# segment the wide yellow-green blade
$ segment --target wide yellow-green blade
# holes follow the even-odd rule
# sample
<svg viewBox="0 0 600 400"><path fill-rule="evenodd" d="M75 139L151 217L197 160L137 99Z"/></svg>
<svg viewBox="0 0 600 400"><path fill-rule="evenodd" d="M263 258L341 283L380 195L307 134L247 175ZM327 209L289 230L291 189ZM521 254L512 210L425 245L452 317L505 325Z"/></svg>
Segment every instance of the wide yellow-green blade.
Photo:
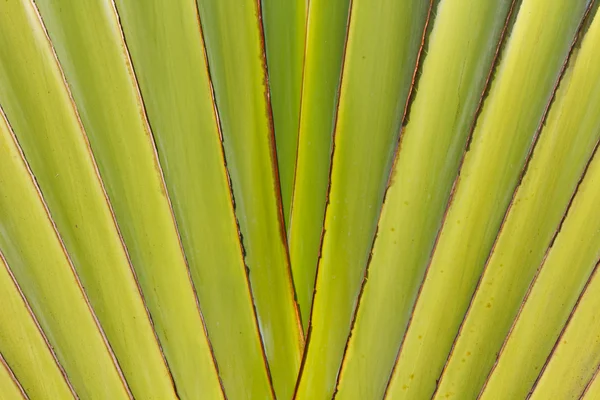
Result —
<svg viewBox="0 0 600 400"><path fill-rule="evenodd" d="M0 117L0 216L0 250L4 256L2 268L9 266L38 320L78 396L87 399L130 399L129 390L96 320L73 267L57 234L33 177L30 173L2 113ZM55 67L44 69L46 75L36 75L41 65L56 66L51 58L36 59L35 54L43 55L47 45L43 32L34 26L28 27L28 21L37 21L33 11L14 2L0 14L0 27L8 26L7 21L12 21L14 34L9 34L3 29L0 38L0 98L9 110L19 106L18 100L28 105L29 127L22 121L16 127L32 135L31 127L45 118L48 129L58 122L65 133L77 126L69 124L66 111L72 112L64 87L56 84L60 77ZM31 338L32 321L26 322L18 318L6 323L18 326L2 326L2 332L8 335L11 330L31 332L27 336L14 338L20 347L11 347L7 353L12 361L14 356L26 362L19 354L30 352L28 358L35 357L36 367L19 367L16 372L29 375L27 386L57 381L56 369L40 372L49 376L40 379L35 372L51 364L38 339ZM16 96L7 84L7 76L15 70L7 71L7 55L16 66L28 65L29 78L34 85L35 91L23 80L19 86L21 97ZM55 102L54 115L39 114L39 107L50 94ZM55 389L49 388L60 400L73 398L69 390L59 383L54 384ZM3 298L3 314L11 312L9 298ZM40 129L37 134L47 135L53 132ZM5 336L2 346L10 343ZM20 49L21 59L16 54L16 49ZM16 30L17 25L29 29ZM16 103L4 102L7 97ZM48 153L53 148L45 148ZM23 339L31 339L31 344Z"/></svg>
<svg viewBox="0 0 600 400"><path fill-rule="evenodd" d="M7 71L3 83L3 103L48 203L51 213L99 319L133 390L144 388L157 393L172 393L171 379L162 355L130 264L85 139L52 51L31 3L26 0L12 3L10 13L24 13L20 23L4 23L3 27L15 34L10 46L5 46L5 56L1 59ZM144 375L137 373L140 365L147 365ZM36 37L28 33L32 30L36 32Z"/></svg>
<svg viewBox="0 0 600 400"><path fill-rule="evenodd" d="M428 1L410 1L380 0L375 7L371 0L353 0L334 139L334 147L328 207L326 211L323 243L316 281L315 296L310 322L305 359L297 390L297 399L311 399L330 398L334 391L335 383L372 242L388 176L398 137L430 6Z"/></svg>
<svg viewBox="0 0 600 400"><path fill-rule="evenodd" d="M519 188L476 293L439 385L436 398L444 400L449 392L458 398L471 398L478 394L493 364L531 281L543 258L600 135L600 18L595 18L593 25L583 40L581 50L570 60L570 66L560 86L526 174Z"/></svg>
<svg viewBox="0 0 600 400"><path fill-rule="evenodd" d="M175 384L175 391L169 380L155 380L152 386L139 384L134 390L140 397L173 398L177 395L182 398L222 397L220 385L182 250L153 143L152 133L147 123L132 68L129 62L114 4L109 0L98 0L73 3L67 0L35 0L65 73L104 182L133 265L135 269Z"/></svg>
<svg viewBox="0 0 600 400"><path fill-rule="evenodd" d="M384 393L420 283L429 259L474 118L499 46L504 28L508 21L512 0L481 1L477 0L444 0L439 3L429 39L427 53L407 126L402 133L400 150L392 173L393 178L384 203L364 289L341 372L336 399L381 398Z"/></svg>
<svg viewBox="0 0 600 400"><path fill-rule="evenodd" d="M587 6L588 0L565 2L561 0L523 0L486 100L478 119L470 149L466 154L457 185L411 318L387 392L389 399L429 398L432 394L449 352L515 189L547 106L552 97L555 85Z"/></svg>
<svg viewBox="0 0 600 400"><path fill-rule="evenodd" d="M597 369L594 375L586 388L584 393L581 398L583 400L596 400L600 399L600 379L598 378L599 374L599 370Z"/></svg>
<svg viewBox="0 0 600 400"><path fill-rule="evenodd" d="M485 400L515 398L524 398L534 383L575 305L579 296L600 256L600 215L597 211L597 206L600 199L600 156L596 154L576 195L554 244L541 267L541 271L535 281L500 352L499 358L482 393L481 399ZM598 290L594 292L590 286L588 298L597 302Z"/></svg>
<svg viewBox="0 0 600 400"><path fill-rule="evenodd" d="M258 315L258 320L277 397L286 400L291 397L300 363L303 341L300 323L294 299L281 205L273 133L270 121L270 108L266 80L265 60L259 2L252 0L198 0L208 59L209 68L214 86L216 105L220 116L227 167L230 174L238 221L240 226L253 295Z"/></svg>
<svg viewBox="0 0 600 400"><path fill-rule="evenodd" d="M27 396L2 356L0 353L0 398L7 400L26 400Z"/></svg>
<svg viewBox="0 0 600 400"><path fill-rule="evenodd" d="M261 0L262 18L264 26L265 44L270 92L280 180L283 212L287 228L289 222L297 151L301 92L303 69L306 14L306 0Z"/></svg>
<svg viewBox="0 0 600 400"><path fill-rule="evenodd" d="M294 283L304 331L308 328L310 310L312 303L315 278L327 199L333 130L347 29L350 0L310 0L307 15L306 37L297 154L291 213L288 229L290 256Z"/></svg>
<svg viewBox="0 0 600 400"><path fill-rule="evenodd" d="M0 252L0 293L2 293L2 307L0 307L0 353L4 358L23 388L31 398L73 399L74 395L71 388L58 364L54 354L47 342L29 306L26 302ZM0 388L4 386L0 382Z"/></svg>
<svg viewBox="0 0 600 400"><path fill-rule="evenodd" d="M117 0L117 6L153 132L184 248L204 316L207 329L227 396L231 399L263 399L271 397L271 390L244 265L230 191L217 118L215 113L195 0L185 0L174 2L167 0L152 0L144 2Z"/></svg>
<svg viewBox="0 0 600 400"><path fill-rule="evenodd" d="M532 400L542 400L551 399L562 400L579 399L585 389L587 383L597 370L600 364L600 349L598 337L600 333L600 327L598 323L597 313L600 302L596 293L595 299L587 299L592 293L586 292L580 308L576 310L572 321L564 334L559 338L559 342L546 369L543 373L530 398ZM600 290L600 285L592 283L588 290Z"/></svg>
<svg viewBox="0 0 600 400"><path fill-rule="evenodd" d="M572 316L561 334L557 339L549 359L544 366L541 376L534 386L532 400L558 399L579 399L587 384L597 371L600 365L600 320L597 313L600 308L600 276L596 269L573 311ZM600 157L595 157L583 182L572 210L558 239L563 248L568 246L570 258L561 262L563 269L567 264L572 271L574 266L584 265L589 266L593 256L597 263L600 256L600 218L596 208L600 202ZM553 332L552 326L548 329L541 332ZM581 257L577 252L585 254L585 258ZM579 229L573 227L576 222ZM538 340L538 346L544 342ZM550 257L557 257L551 252ZM560 293L554 292L554 296Z"/></svg>

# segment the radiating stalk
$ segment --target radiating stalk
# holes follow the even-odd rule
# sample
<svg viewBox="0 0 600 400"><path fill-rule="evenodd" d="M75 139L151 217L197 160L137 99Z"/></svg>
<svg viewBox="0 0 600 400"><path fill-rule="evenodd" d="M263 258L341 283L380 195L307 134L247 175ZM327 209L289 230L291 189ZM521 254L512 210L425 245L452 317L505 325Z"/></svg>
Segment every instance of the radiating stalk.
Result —
<svg viewBox="0 0 600 400"><path fill-rule="evenodd" d="M26 302L20 289L16 284L1 252L0 254L0 293L2 293L2 307L0 307L0 353L4 358L22 387L31 398L68 399L74 399L74 393L55 357L54 353L42 332L29 306ZM0 383L0 389L4 385Z"/></svg>
<svg viewBox="0 0 600 400"><path fill-rule="evenodd" d="M300 104L304 51L306 12L306 0L256 0L261 1L270 94L273 113L273 123L276 141L278 166L280 179L283 212L287 228L289 223L297 150Z"/></svg>
<svg viewBox="0 0 600 400"><path fill-rule="evenodd" d="M583 394L580 398L583 400L596 400L600 398L600 379L598 378L600 369L600 365L594 375L588 384Z"/></svg>
<svg viewBox="0 0 600 400"><path fill-rule="evenodd" d="M594 158L578 191L560 231L542 266L508 335L487 383L483 390L480 399L485 400L515 398L524 398L534 383L559 336L591 274L600 259L600 214L596 211L600 196L600 157L597 150ZM588 289L588 302L597 302L597 283ZM590 321L589 331L595 331ZM589 355L594 354L591 347Z"/></svg>
<svg viewBox="0 0 600 400"><path fill-rule="evenodd" d="M426 1L405 1L381 0L374 3L369 0L353 0L348 37L334 137L333 157L321 255L319 262L305 358L297 389L297 399L311 399L330 398L333 394L338 372L374 234L383 196L422 42L431 3Z"/></svg>
<svg viewBox="0 0 600 400"><path fill-rule="evenodd" d="M316 271L321 241L329 180L333 130L346 37L350 0L310 0L307 15L306 37L302 86L297 155L291 212L289 224L289 247L294 282L304 330L308 328L310 310L312 303Z"/></svg>
<svg viewBox="0 0 600 400"><path fill-rule="evenodd" d="M590 280L563 331L557 339L549 359L542 369L541 375L535 384L530 400L560 399L578 399L600 366L600 320L597 315L600 304L600 277L596 268ZM571 253L584 251L586 256L594 255L597 260L600 255L600 219L596 208L600 201L600 156L595 158L583 183L572 214L568 218L567 223L571 224L577 221L579 229L574 229L572 225L566 226L558 238L564 242L569 240ZM573 266L573 262L581 261L574 258L573 253L568 265ZM586 259L584 264L589 265L590 257ZM552 332L552 328L543 332ZM582 212L585 207L585 217Z"/></svg>
<svg viewBox="0 0 600 400"><path fill-rule="evenodd" d="M195 0L173 2L168 0L151 0L144 2L117 0L117 6L153 132L184 248L196 289L226 394L231 399L265 399L271 397L271 389L249 287L236 223L222 148L219 126L212 98L212 91L204 53L203 41Z"/></svg>
<svg viewBox="0 0 600 400"><path fill-rule="evenodd" d="M158 347L115 226L79 123L54 56L34 8L30 2L12 2L4 15L10 23L3 23L2 66L1 86L2 104L29 161L69 250L75 261L75 267L85 279L84 286L94 298L93 305L98 311L112 345L119 350L119 362L128 368L130 375L140 362L147 365L146 374L130 378L129 384L153 390L159 395L172 393L172 384ZM76 306L75 293L62 288L61 279L73 279L68 259L51 261L70 272L68 276L56 277L57 283L46 274L57 273L47 265L53 254L26 254L23 247L18 255L5 251L9 263L36 313L40 312L40 300L34 300L32 285L40 280L61 286L60 291L66 291L64 302L71 302ZM68 372L77 390L88 391L97 396L112 392L114 396L125 395L121 382L111 383L111 367L103 366L102 356L112 363L112 353L105 356L88 355L94 366L72 366L77 360L68 360L73 371ZM53 314L62 318L50 318L46 315L37 315L45 331L50 322L60 324L54 328L63 335L72 334L94 346L94 332L90 326L78 333L69 324L76 323L86 326L85 313L82 320L51 308ZM63 347L56 345L56 341L71 343L71 336L61 337L58 333L46 332L62 363L68 352L81 343L76 341L70 346ZM36 272L40 262L47 267L39 276L29 272L25 282L21 270L25 264ZM40 290L39 296L43 299L56 295ZM55 245L51 249L62 254L62 248ZM85 329L89 329L92 336L86 338ZM88 381L82 376L98 376ZM94 372L96 368L107 371L106 373ZM14 240L18 232L9 236Z"/></svg>
<svg viewBox="0 0 600 400"><path fill-rule="evenodd" d="M0 353L0 398L7 400L26 400L27 396L20 384L16 379L13 373L8 365Z"/></svg>
<svg viewBox="0 0 600 400"><path fill-rule="evenodd" d="M475 295L438 387L436 398L441 399L449 392L459 397L469 398L478 395L517 313L530 283L544 256L594 148L600 137L600 18L595 18L594 24L585 37L579 51L575 53L560 86L526 174L518 190Z"/></svg>
<svg viewBox="0 0 600 400"><path fill-rule="evenodd" d="M208 63L215 91L215 99L221 122L226 161L231 178L234 199L246 256L246 261L260 326L277 398L287 399L291 397L300 363L303 340L300 322L294 299L281 203L273 132L271 122L271 111L267 86L260 3L255 0L198 0L208 59Z"/></svg>
<svg viewBox="0 0 600 400"><path fill-rule="evenodd" d="M182 250L150 129L146 120L143 106L125 45L114 5L111 0L98 0L73 3L67 0L35 0L63 69L104 182L133 265L135 269L175 384L175 389L168 376L155 374L147 383L139 372L140 363L123 356L122 361L133 376L128 380L136 397L166 399L175 397L196 399L202 396L217 398L222 396L220 385ZM156 359L145 366L158 368L160 360Z"/></svg>
<svg viewBox="0 0 600 400"><path fill-rule="evenodd" d="M9 266L48 339L78 396L87 399L131 399L130 394L113 354L85 296L83 289L43 201L34 179L27 167L8 124L1 113L0 118L0 241L0 250L3 254L2 268ZM3 29L0 38L0 97L7 109L18 113L19 100L23 100L28 117L27 121L14 118L20 122L15 128L22 128L27 132L27 122L35 126L37 122L44 121L47 128L36 131L43 135L54 134L53 128L65 134L76 131L77 126L69 100L53 60L43 56L48 46L42 31L36 25L28 26L28 20L37 21L32 9L22 8L14 1L0 15L0 29L12 25L11 34ZM33 339L30 335L13 338L18 344L6 351L12 362L27 362L40 348L39 339ZM27 71L30 81L18 80L20 97L8 90L7 76L17 71L6 67L8 58L23 71ZM42 351L39 358L32 361L38 366L16 366L20 375L29 374L49 365L48 354ZM11 330L32 332L31 319L28 323L18 318L7 322L16 326L3 326L2 331L8 334ZM56 370L48 369L46 377L31 376L23 382L36 385L57 379ZM55 393L59 400L72 398L69 390L59 383ZM11 313L8 292L3 291L3 313ZM51 96L54 107L47 106L50 112L42 115L39 108ZM52 153L55 149L50 146L44 148L45 152ZM3 345L10 342L8 337L3 337ZM16 103L4 102L6 98L12 99ZM28 64L28 70L19 67ZM69 154L74 160L77 154Z"/></svg>
<svg viewBox="0 0 600 400"><path fill-rule="evenodd" d="M393 176L383 207L366 281L339 379L337 399L382 398L416 295L431 253L468 137L504 32L511 15L512 0L481 1L443 0L438 5L415 98L411 108L410 118L401 138L400 150L392 172Z"/></svg>
<svg viewBox="0 0 600 400"><path fill-rule="evenodd" d="M85 138L54 55L37 14L30 0L14 1L3 15L14 22L1 24L11 35L2 33L8 42L3 45L1 95L3 104L49 206L50 210L93 306L132 386L149 387L162 394L158 389L162 385L164 393L172 393L171 377L165 363L130 263ZM140 364L147 365L146 374L134 377ZM103 112L101 106L96 112Z"/></svg>
<svg viewBox="0 0 600 400"><path fill-rule="evenodd" d="M452 199L410 321L387 392L388 399L429 398L433 393L439 376L504 217L505 213L517 186L553 94L588 2L583 0L566 3L561 0L523 0L489 93L477 122L470 149L466 154Z"/></svg>

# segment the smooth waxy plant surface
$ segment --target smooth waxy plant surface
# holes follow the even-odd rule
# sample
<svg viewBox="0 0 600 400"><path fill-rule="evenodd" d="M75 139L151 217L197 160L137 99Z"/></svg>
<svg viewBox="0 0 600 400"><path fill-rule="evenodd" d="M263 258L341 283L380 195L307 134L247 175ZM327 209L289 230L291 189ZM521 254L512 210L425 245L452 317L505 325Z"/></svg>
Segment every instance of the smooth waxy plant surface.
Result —
<svg viewBox="0 0 600 400"><path fill-rule="evenodd" d="M0 400L136 399L459 400L600 400L600 197L600 0L5 0L0 5Z"/></svg>

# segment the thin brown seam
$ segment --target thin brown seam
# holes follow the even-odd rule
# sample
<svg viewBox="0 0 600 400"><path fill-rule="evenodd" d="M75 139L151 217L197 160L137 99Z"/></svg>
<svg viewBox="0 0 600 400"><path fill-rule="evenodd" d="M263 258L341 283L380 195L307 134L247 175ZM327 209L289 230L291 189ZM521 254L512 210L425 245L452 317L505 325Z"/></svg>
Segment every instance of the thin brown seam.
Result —
<svg viewBox="0 0 600 400"><path fill-rule="evenodd" d="M294 170L292 186L292 194L290 203L289 218L289 225L287 228L288 236L291 232L294 201L296 194L296 183L300 145L301 141L300 138L302 119L302 113L304 97L306 61L308 49L308 31L311 0L306 0L306 7L305 5L306 15L304 29L304 44L302 64L302 71L300 89L299 107L298 114L298 130L296 138L296 156L294 164ZM290 235L288 240L292 239Z"/></svg>
<svg viewBox="0 0 600 400"><path fill-rule="evenodd" d="M489 252L473 293L454 340L443 369L437 381L439 383L447 367L449 361L453 354L457 342L462 332L463 328L473 306L475 299L487 270L495 249L503 231L507 220L531 161L533 153L539 142L539 138L542 132L551 107L556 97L556 94L564 76L572 56L574 50L579 40L579 35L582 28L593 3L591 1L581 20L564 61L559 72L553 88L533 137L531 144L526 155L524 166L520 172L517 184L514 189L510 202L506 209L496 237ZM555 231L551 240L553 242L561 228L566 212L565 212L559 226ZM570 207L578 187L577 186L571 197L567 207ZM435 395L439 386L436 385Z"/></svg>
<svg viewBox="0 0 600 400"><path fill-rule="evenodd" d="M589 287L596 276L600 265L600 260L597 260L596 264L593 270L585 284L583 289L578 298L556 340L537 377L527 395L526 400L530 399L544 374L544 373L555 354L556 350L570 325L577 310L587 292Z"/></svg>
<svg viewBox="0 0 600 400"><path fill-rule="evenodd" d="M577 183L573 194L568 204L557 229L553 237L533 278L530 283L511 326L496 357L495 361L490 371L487 376L485 381L479 394L478 399L482 396L491 378L499 363L499 361L509 341L516 326L520 320L521 315L538 279L554 245L556 239L560 233L570 210L575 200L575 198L594 158L600 146L600 138L596 143L591 156L588 160L585 166L582 175Z"/></svg>
<svg viewBox="0 0 600 400"><path fill-rule="evenodd" d="M600 364L599 364L592 376L586 385L584 389L578 399L583 400L593 384L596 379L597 378L600 371Z"/></svg>
<svg viewBox="0 0 600 400"><path fill-rule="evenodd" d="M29 400L29 397L21 384L8 364L5 359L1 352L0 353L0 365L2 365L8 374L12 382L14 383L21 395L25 400Z"/></svg>
<svg viewBox="0 0 600 400"><path fill-rule="evenodd" d="M301 142L300 138L302 130L301 128L302 122L302 114L305 86L305 76L306 62L308 47L309 18L310 12L311 0L306 0L305 9L306 14L304 28L304 44L302 64L302 69L300 89L299 107L298 112L298 126L296 138L296 156L294 162L294 169L292 185L292 191L291 195L287 233L288 253L290 253L289 247L289 242L293 240L291 233L292 233L293 215L294 204L296 195L296 186L298 166L298 161L300 153L300 148ZM303 336L306 338L307 331L302 324L302 318L300 306L297 297L297 291L293 272L293 268L290 254L290 271L295 293L295 300L297 304L298 312ZM303 351L306 346L306 342L305 341Z"/></svg>
<svg viewBox="0 0 600 400"><path fill-rule="evenodd" d="M597 141L594 147L591 158L587 161L580 178L576 184L559 222L558 226L553 233L541 262L534 275L522 300L516 315L513 321L501 348L496 356L496 360L486 378L486 380L480 394L481 395L493 371L494 371L500 357L504 350L506 344L511 336L514 328L520 318L522 311L534 285L538 277L553 246L556 239L561 231L569 211L571 208L581 184L600 142ZM473 306L477 294L479 290L489 263L493 255L493 251L490 253L482 274L470 302L469 307L462 322L451 349L450 353L447 358L446 363L437 382L436 392L443 379L444 375L454 351L456 344L461 336L464 326ZM503 231L499 231L497 241Z"/></svg>
<svg viewBox="0 0 600 400"><path fill-rule="evenodd" d="M53 347L50 343L38 320L30 306L29 302L26 297L21 287L9 266L1 250L0 251L0 259L4 264L6 270L25 307L37 330L45 344L66 385L75 399L79 399L79 398L72 385L64 368L58 359Z"/></svg>
<svg viewBox="0 0 600 400"><path fill-rule="evenodd" d="M577 32L568 54L564 62L554 86L540 122L534 135L532 143L526 156L526 161L522 170L520 173L518 182L505 213L496 237L487 258L466 312L464 316L442 371L439 376L434 394L436 393L453 354L456 344L462 333L464 326L473 306L476 296L478 293L497 244L501 236L502 232L518 193L538 142L551 107L555 99L558 88L564 76L572 54L575 45L578 41L579 31ZM567 212L579 187L578 183L575 189L571 196L566 209L561 220L550 241L551 246L559 232ZM580 26L584 24L586 12Z"/></svg>
<svg viewBox="0 0 600 400"><path fill-rule="evenodd" d="M268 56L266 48L266 40L265 38L262 0L257 0L258 8L258 17L260 21L262 63L265 73L265 77L264 81L267 87L266 95L268 102L270 127L272 132L271 145L275 147L275 164L277 167L277 180L279 191L280 208L285 238L286 236L286 246L287 248L288 234L290 231L291 219L287 227L285 223L285 217L283 208L281 183L279 171L279 164L278 162L279 156L276 150L276 140L274 118L272 108L270 83L268 63ZM310 6L310 0L306 0L305 10L306 14L305 18L304 31L303 56L302 61L301 82L298 107L298 125L296 139L296 156L294 160L294 167L292 183L292 190L290 202L290 208L287 215L291 218L291 213L296 177L297 158L299 139L300 116L302 105L302 100L304 77L304 69L306 53L306 42L307 32L308 10ZM301 321L300 309L298 304L298 312ZM295 284L292 275L292 281L295 290ZM296 292L294 292L296 302ZM289 252L289 248L286 250Z"/></svg>
<svg viewBox="0 0 600 400"><path fill-rule="evenodd" d="M27 163L28 171L35 186L39 198L43 205L47 217L52 225L55 235L60 245L62 251L68 263L76 283L79 289L101 337L104 345L111 359L125 391L130 399L133 400L133 396L119 363L103 329L93 309L72 261L57 227L35 178ZM59 61L54 47L40 13L34 0L30 0L28 3L35 14L46 39L48 47L51 51L56 67L60 74L63 82L64 87L81 130L84 132L83 127L78 112L65 76Z"/></svg>
<svg viewBox="0 0 600 400"><path fill-rule="evenodd" d="M301 136L302 115L304 92L306 61L308 47L307 43L308 39L308 28L311 0L306 0L305 10L306 14L304 29L304 46L302 64L302 70L300 92L298 115L298 126L296 138L296 156L294 162L294 169L292 185L292 190L290 204L288 225L287 229L288 253L290 253L290 265L292 281L294 285L295 295L295 300L297 304L300 321L303 335L305 335L307 332L302 324L302 318L300 306L298 302L297 295L296 285L293 272L292 259L291 253L289 247L289 242L293 241L292 233L293 215L294 204L296 195L296 186L298 166L298 162L300 154ZM304 344L303 353L306 344L305 342Z"/></svg>
<svg viewBox="0 0 600 400"><path fill-rule="evenodd" d="M594 4L595 0L591 0L586 9L577 29L554 86L540 122L533 139L533 142L529 149L524 167L521 172L518 183L514 191L509 205L506 211L497 236L491 249L488 255L484 269L479 279L474 293L471 299L468 310L463 319L461 326L453 344L453 349L460 334L465 321L474 301L475 296L479 289L490 260L516 197L519 188L526 173L534 151L554 100L559 87L565 74L577 44L580 40L581 33L587 19ZM511 326L497 355L494 363L486 378L478 396L478 400L482 396L496 367L503 352L521 315L521 313L529 297L557 237L560 232L577 193L593 159L598 149L600 141L599 139L594 146L592 152L583 169L583 172L574 189L564 211L558 226L551 239L549 245L535 274L529 285L527 290ZM448 363L450 355L447 360Z"/></svg>
<svg viewBox="0 0 600 400"><path fill-rule="evenodd" d="M160 161L153 131L148 116L144 100L140 89L138 80L134 65L130 54L115 0L110 0L113 10L117 29L121 39L121 44L126 66L135 92L141 119L152 149L154 164L159 173L160 185L164 193L175 232L179 248L184 261L188 280L193 292L196 307L203 329L204 336L207 342L211 357L222 395L226 399L226 395L212 344L209 338L204 318L199 301L196 288L192 278L187 256L184 250L178 225L174 213L172 203ZM176 384L173 377L168 363L163 353L163 359L169 372L175 393L179 397Z"/></svg>
<svg viewBox="0 0 600 400"><path fill-rule="evenodd" d="M210 94L215 122L217 129L218 139L220 146L220 154L222 161L223 170L227 181L229 202L231 207L229 209L236 228L241 259L241 263L246 283L247 294L252 308L255 333L261 349L261 355L268 381L272 399L276 398L272 376L267 359L263 336L258 323L258 315L255 300L252 291L249 274L249 268L246 262L246 251L244 247L240 224L235 211L236 206L231 177L227 162L224 145L221 120L215 96L214 86L207 52L205 39L199 7L197 2L193 0L196 10L196 16L199 32L201 44L208 80Z"/></svg>
<svg viewBox="0 0 600 400"><path fill-rule="evenodd" d="M434 240L434 244L429 256L429 260L418 290L416 299L413 304L406 328L401 341L392 370L389 375L384 394L384 398L387 398L390 386L407 336L408 330L412 322L415 312L418 300L420 296L433 259L441 234L446 219L460 180L460 170L461 170L472 139L478 118L482 110L484 102L489 92L495 69L496 70L506 34L510 25L511 16L515 5L520 0L513 0L503 28L501 32L498 44L496 48L486 80L475 111L473 117L465 143L462 156L457 170L459 171L452 185L440 226L437 232Z"/></svg>
<svg viewBox="0 0 600 400"><path fill-rule="evenodd" d="M487 376L478 398L481 396L488 383L511 336L515 327L520 320L522 312L539 276L552 249L556 239L561 231L568 214L573 204L582 183L600 143L600 139L595 145L591 156L584 167L582 174L575 186L575 188L564 211L560 221L551 238L545 253L529 285L509 330L497 355L493 365ZM456 342L459 338L463 328L467 315L465 318L453 345L453 350ZM469 312L473 303L475 295L474 295L467 313ZM450 355L445 363L449 363Z"/></svg>
<svg viewBox="0 0 600 400"><path fill-rule="evenodd" d="M369 254L362 278L361 284L353 314L350 326L350 332L346 341L342 356L342 359L337 373L334 392L332 396L332 400L336 398L339 388L340 382L346 366L347 354L354 331L359 310L363 297L367 281L375 244L377 238L383 210L383 205L386 201L388 192L391 186L401 147L403 136L404 128L412 101L414 89L418 79L418 75L422 65L421 61L428 36L429 28L434 6L437 0L430 0L421 38L419 49L418 49L410 85L407 95L401 121L400 130L394 153L394 160L389 173L383 198L382 205L378 218L377 226L371 242Z"/></svg>
<svg viewBox="0 0 600 400"><path fill-rule="evenodd" d="M346 60L346 55L351 27L353 6L354 6L354 0L349 0L349 4L345 38L342 59L342 63L340 71L340 77L337 90L333 132L332 134L329 169L328 174L328 184L326 194L325 209L323 219L323 225L320 237L319 250L316 267L312 299L310 305L309 320L307 330L305 346L293 395L293 400L297 398L298 392L303 375L309 348L312 331L312 320L314 308L314 303L317 291L317 285L319 274L322 255L324 238L326 231L325 223L330 201L331 184L333 167L333 160L335 152L335 144L337 133L337 126L340 103Z"/></svg>
<svg viewBox="0 0 600 400"><path fill-rule="evenodd" d="M62 77L68 92L69 98L74 109L78 123L82 131L87 152L90 158L95 175L99 184L106 204L123 251L125 256L137 290L146 314L158 347L159 351L167 369L171 382L173 382L172 374L166 361L162 347L155 330L155 326L140 285L138 277L131 260L130 255L125 243L111 202L110 201L90 144L71 93L65 76L59 63L58 57L48 34L40 13L35 4L36 0L32 0L39 18L43 26L44 31L51 47Z"/></svg>
<svg viewBox="0 0 600 400"><path fill-rule="evenodd" d="M261 63L263 71L263 77L264 93L269 134L269 141L272 169L274 184L274 192L276 196L276 204L278 211L278 218L280 238L284 249L286 266L286 273L288 284L288 290L292 296L292 300L296 323L296 328L298 336L298 350L302 351L305 343L304 338L304 333L295 285L293 279L290 256L284 217L278 160L273 116L270 91L269 75L266 52L265 51L265 40L264 25L262 15L262 0L256 0L256 12L259 34Z"/></svg>

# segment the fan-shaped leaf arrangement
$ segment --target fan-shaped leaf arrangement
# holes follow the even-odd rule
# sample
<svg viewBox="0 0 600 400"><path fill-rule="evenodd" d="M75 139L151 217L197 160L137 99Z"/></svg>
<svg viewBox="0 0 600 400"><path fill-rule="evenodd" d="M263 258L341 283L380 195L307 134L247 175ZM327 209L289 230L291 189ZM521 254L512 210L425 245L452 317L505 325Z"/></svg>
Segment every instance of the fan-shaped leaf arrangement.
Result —
<svg viewBox="0 0 600 400"><path fill-rule="evenodd" d="M600 261L600 21L595 0L4 0L0 6L0 399L223 399L336 400L405 399L511 400L600 399L600 277L595 273Z"/></svg>

